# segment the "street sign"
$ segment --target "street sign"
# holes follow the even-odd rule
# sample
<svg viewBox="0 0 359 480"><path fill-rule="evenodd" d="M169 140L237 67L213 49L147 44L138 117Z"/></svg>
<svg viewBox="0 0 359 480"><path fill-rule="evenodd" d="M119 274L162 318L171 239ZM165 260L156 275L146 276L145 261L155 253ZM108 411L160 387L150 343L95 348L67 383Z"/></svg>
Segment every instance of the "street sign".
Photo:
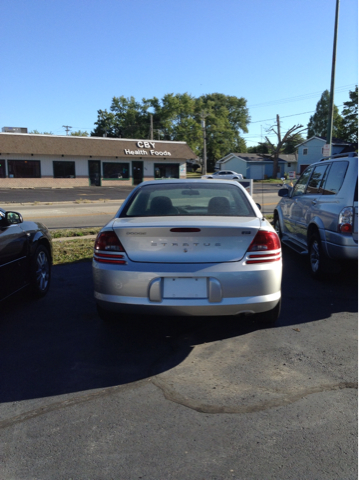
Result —
<svg viewBox="0 0 359 480"><path fill-rule="evenodd" d="M323 151L323 156L326 157L324 156L329 156L330 154L330 144L325 144L322 151Z"/></svg>

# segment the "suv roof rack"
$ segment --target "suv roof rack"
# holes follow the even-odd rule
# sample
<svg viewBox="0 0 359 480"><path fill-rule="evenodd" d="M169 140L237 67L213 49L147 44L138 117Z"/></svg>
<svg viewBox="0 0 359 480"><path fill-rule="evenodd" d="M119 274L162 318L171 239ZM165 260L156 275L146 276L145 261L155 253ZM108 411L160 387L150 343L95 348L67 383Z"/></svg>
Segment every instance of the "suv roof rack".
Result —
<svg viewBox="0 0 359 480"><path fill-rule="evenodd" d="M346 153L341 153L329 156L323 157L320 161L328 160L329 159L334 158L351 157L357 157L358 155L358 153L356 152L344 152Z"/></svg>

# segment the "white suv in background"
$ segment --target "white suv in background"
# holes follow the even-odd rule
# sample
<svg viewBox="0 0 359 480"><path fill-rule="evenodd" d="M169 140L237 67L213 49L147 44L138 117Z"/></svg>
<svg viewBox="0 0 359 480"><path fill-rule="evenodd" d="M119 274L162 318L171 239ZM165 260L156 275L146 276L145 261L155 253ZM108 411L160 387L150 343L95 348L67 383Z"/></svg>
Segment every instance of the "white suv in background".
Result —
<svg viewBox="0 0 359 480"><path fill-rule="evenodd" d="M324 274L334 270L345 260L358 260L358 157L357 152L329 157L311 165L304 171L294 186L280 189L277 194L282 198L274 210L274 227L282 242L302 254L309 254L311 272L314 277L319 278Z"/></svg>

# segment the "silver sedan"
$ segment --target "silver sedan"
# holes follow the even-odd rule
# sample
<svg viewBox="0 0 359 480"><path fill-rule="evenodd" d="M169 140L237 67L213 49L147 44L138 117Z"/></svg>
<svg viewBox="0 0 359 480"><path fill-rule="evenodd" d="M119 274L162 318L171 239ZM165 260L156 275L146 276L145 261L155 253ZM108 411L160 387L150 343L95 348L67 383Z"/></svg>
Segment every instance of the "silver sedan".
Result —
<svg viewBox="0 0 359 480"><path fill-rule="evenodd" d="M257 314L260 319L269 324L274 324L280 314L282 264L280 239L243 187L236 181L168 180L143 182L129 195L113 219L100 231L95 242L93 264L94 293L100 316L106 318L109 312L139 313L153 315L163 314L176 315L224 315Z"/></svg>

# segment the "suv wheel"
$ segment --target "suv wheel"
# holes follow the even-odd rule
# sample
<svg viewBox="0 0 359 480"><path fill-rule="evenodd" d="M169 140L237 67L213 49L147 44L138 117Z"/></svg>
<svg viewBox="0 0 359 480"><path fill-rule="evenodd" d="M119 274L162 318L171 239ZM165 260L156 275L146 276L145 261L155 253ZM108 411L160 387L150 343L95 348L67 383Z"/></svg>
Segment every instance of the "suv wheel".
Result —
<svg viewBox="0 0 359 480"><path fill-rule="evenodd" d="M324 268L326 261L326 257L324 253L318 233L314 233L311 237L309 243L309 261L310 265L311 273L313 277L319 279L323 277L324 272Z"/></svg>
<svg viewBox="0 0 359 480"><path fill-rule="evenodd" d="M276 232L280 239L282 238L282 233L280 225L280 223L278 215L276 215L274 219L274 221L273 225Z"/></svg>

